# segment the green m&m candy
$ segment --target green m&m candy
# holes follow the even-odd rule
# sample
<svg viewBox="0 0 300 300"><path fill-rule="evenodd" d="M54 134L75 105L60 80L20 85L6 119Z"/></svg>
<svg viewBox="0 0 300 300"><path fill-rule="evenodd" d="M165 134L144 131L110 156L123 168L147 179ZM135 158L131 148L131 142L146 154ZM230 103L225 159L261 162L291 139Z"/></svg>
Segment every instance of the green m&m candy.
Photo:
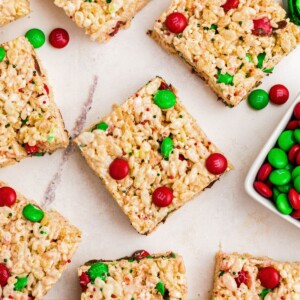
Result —
<svg viewBox="0 0 300 300"><path fill-rule="evenodd" d="M299 194L300 192L300 176L297 176L294 180L294 187Z"/></svg>
<svg viewBox="0 0 300 300"><path fill-rule="evenodd" d="M22 212L24 217L28 220L32 222L40 222L44 217L44 213L42 210L35 206L31 204L29 204L24 207Z"/></svg>
<svg viewBox="0 0 300 300"><path fill-rule="evenodd" d="M174 93L172 91L168 90L158 90L154 96L154 103L158 106L163 109L168 109L173 107L176 103L176 97Z"/></svg>
<svg viewBox="0 0 300 300"><path fill-rule="evenodd" d="M294 132L291 130L286 130L281 133L278 139L278 144L281 149L287 152L288 151L290 150L295 143ZM300 131L299 132L300 134Z"/></svg>
<svg viewBox="0 0 300 300"><path fill-rule="evenodd" d="M26 288L28 281L28 277L17 277L17 281L14 285L14 290L17 291L21 292L24 288Z"/></svg>
<svg viewBox="0 0 300 300"><path fill-rule="evenodd" d="M296 129L295 131L294 129L294 134L295 140L298 142L296 143L300 143L300 129Z"/></svg>
<svg viewBox="0 0 300 300"><path fill-rule="evenodd" d="M288 184L280 186L277 186L277 188L279 192L287 194L292 187L292 185L293 184L289 183Z"/></svg>
<svg viewBox="0 0 300 300"><path fill-rule="evenodd" d="M270 164L274 167L280 169L285 168L288 163L288 158L286 153L281 149L277 148L274 148L270 150L267 157Z"/></svg>
<svg viewBox="0 0 300 300"><path fill-rule="evenodd" d="M161 153L164 158L169 158L169 157L172 152L174 147L173 144L173 140L169 137L168 137L164 139L161 145Z"/></svg>
<svg viewBox="0 0 300 300"><path fill-rule="evenodd" d="M87 272L92 282L94 282L96 278L101 278L104 282L108 274L108 265L104 263L100 262L95 262L97 263L92 264L90 268Z"/></svg>
<svg viewBox="0 0 300 300"><path fill-rule="evenodd" d="M163 282L162 283L161 281L157 283L156 285L156 289L163 297L165 293L165 288Z"/></svg>
<svg viewBox="0 0 300 300"><path fill-rule="evenodd" d="M269 96L267 92L261 89L257 89L257 90L252 91L248 97L248 103L250 107L256 110L260 110L264 108L268 105L269 101Z"/></svg>
<svg viewBox="0 0 300 300"><path fill-rule="evenodd" d="M223 83L227 85L233 85L233 82L234 76L231 75L227 73L223 74L222 75L221 71L218 71L217 76L217 83Z"/></svg>
<svg viewBox="0 0 300 300"><path fill-rule="evenodd" d="M272 189L273 195L273 199L275 202L277 198L280 194L280 191L276 188L274 188Z"/></svg>
<svg viewBox="0 0 300 300"><path fill-rule="evenodd" d="M34 28L32 29L31 29L25 34L26 38L27 38L34 48L39 48L43 46L45 42L46 38L45 39L45 34L40 29Z"/></svg>
<svg viewBox="0 0 300 300"><path fill-rule="evenodd" d="M296 177L300 176L300 166L297 166L292 172L292 179L293 181Z"/></svg>
<svg viewBox="0 0 300 300"><path fill-rule="evenodd" d="M4 59L6 55L6 52L4 48L2 47L0 47L0 61L1 63Z"/></svg>
<svg viewBox="0 0 300 300"><path fill-rule="evenodd" d="M293 209L290 204L288 198L289 197L285 194L281 194L277 197L276 202L276 206L279 211L283 214L288 215L292 213Z"/></svg>
<svg viewBox="0 0 300 300"><path fill-rule="evenodd" d="M99 122L101 123L97 124L96 129L104 131L106 131L108 128L109 127L107 123L103 122Z"/></svg>
<svg viewBox="0 0 300 300"><path fill-rule="evenodd" d="M280 186L285 185L289 183L291 179L291 175L289 171L285 169L277 169L279 170L274 170L270 173L269 178L270 182L275 185Z"/></svg>

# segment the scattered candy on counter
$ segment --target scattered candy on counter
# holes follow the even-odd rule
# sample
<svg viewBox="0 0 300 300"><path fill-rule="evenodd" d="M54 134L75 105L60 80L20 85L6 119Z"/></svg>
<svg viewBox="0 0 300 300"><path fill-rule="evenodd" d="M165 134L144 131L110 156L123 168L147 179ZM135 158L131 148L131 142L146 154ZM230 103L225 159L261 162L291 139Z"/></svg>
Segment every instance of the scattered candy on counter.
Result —
<svg viewBox="0 0 300 300"><path fill-rule="evenodd" d="M279 212L286 215L290 215L294 218L300 219L300 121L300 102L295 106L292 119L288 123L286 129L278 136L277 144L269 151L265 163L259 168L254 186L255 190L262 196L266 198L272 199Z"/></svg>
<svg viewBox="0 0 300 300"><path fill-rule="evenodd" d="M31 29L25 34L26 38L27 38L34 48L39 48L43 46L45 42L46 38L44 32L41 30L36 28L32 28L34 29Z"/></svg>
<svg viewBox="0 0 300 300"><path fill-rule="evenodd" d="M260 110L266 107L270 101L274 104L281 105L287 102L289 98L289 91L284 85L278 84L272 87L268 94L265 90L261 89L254 90L249 94L248 99L248 103L250 107L256 110ZM267 71L269 70L264 70Z"/></svg>
<svg viewBox="0 0 300 300"><path fill-rule="evenodd" d="M64 29L60 28L56 28L50 33L49 37L49 41L51 45L55 48L60 49L66 47L68 44L70 39L69 36L68 32Z"/></svg>

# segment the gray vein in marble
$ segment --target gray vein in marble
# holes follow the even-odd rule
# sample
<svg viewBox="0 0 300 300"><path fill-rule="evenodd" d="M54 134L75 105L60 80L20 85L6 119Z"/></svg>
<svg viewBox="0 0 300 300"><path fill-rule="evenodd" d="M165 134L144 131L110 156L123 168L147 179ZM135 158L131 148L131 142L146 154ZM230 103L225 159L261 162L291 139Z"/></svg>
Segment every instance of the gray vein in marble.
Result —
<svg viewBox="0 0 300 300"><path fill-rule="evenodd" d="M59 167L50 181L45 192L44 198L42 203L41 203L44 208L50 205L54 202L56 194L56 190L61 181L62 174L64 167L70 156L74 150L74 144L72 143L72 139L79 135L83 131L84 127L87 117L87 115L92 106L93 102L94 95L98 84L98 76L94 76L93 81L90 87L88 96L82 107L81 111L70 134L71 138L71 142L68 147L64 151L63 156Z"/></svg>

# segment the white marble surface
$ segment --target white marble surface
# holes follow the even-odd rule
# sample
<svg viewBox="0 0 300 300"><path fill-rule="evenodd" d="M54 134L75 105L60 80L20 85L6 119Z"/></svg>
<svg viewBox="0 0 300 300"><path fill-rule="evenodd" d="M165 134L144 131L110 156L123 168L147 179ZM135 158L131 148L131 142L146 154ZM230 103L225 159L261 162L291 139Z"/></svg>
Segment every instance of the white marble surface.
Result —
<svg viewBox="0 0 300 300"><path fill-rule="evenodd" d="M225 251L249 252L258 255L268 255L277 259L291 261L296 260L300 261L300 230L268 211L246 195L243 185L249 167L262 146L300 89L299 79L300 61L300 47L282 62L276 69L273 75L263 80L262 88L267 89L277 83L286 84L290 90L291 99L285 106L277 107L271 105L262 111L256 112L250 109L245 102L233 109L226 108L203 83L200 79L193 75L178 58L168 55L154 42L145 33L162 11L170 4L171 0L153 0L135 19L130 29L119 33L113 40L103 45L91 42L60 9L56 8L51 0L32 0L32 14L0 29L0 42L7 41L25 33L28 28L37 27L43 29L47 35L53 28L62 27L69 31L71 39L69 46L62 50L55 50L48 44L37 51L48 72L55 93L56 101L61 110L68 130L72 133L72 129L88 97L89 91L96 77L98 79L91 110L87 114L86 126L98 118L109 113L112 103L120 103L156 75L160 75L177 87L182 100L208 135L227 155L237 168L226 175L210 189L205 192L176 213L154 233L147 237L138 235L98 179L87 166L77 150L72 152L66 163L62 165L63 150L42 158L32 158L24 160L19 164L0 170L0 178L10 184L27 196L43 203L48 184L62 164L61 182L57 185L55 199L51 206L57 209L81 229L83 233L83 240L68 269L46 298L48 300L74 300L80 298L80 291L76 275L76 268L87 260L94 258L103 258L112 259L127 255L138 249L144 248L151 252L160 252L171 249L182 254L185 259L189 284L189 299L207 299L212 282L214 263L214 255L221 245Z"/></svg>

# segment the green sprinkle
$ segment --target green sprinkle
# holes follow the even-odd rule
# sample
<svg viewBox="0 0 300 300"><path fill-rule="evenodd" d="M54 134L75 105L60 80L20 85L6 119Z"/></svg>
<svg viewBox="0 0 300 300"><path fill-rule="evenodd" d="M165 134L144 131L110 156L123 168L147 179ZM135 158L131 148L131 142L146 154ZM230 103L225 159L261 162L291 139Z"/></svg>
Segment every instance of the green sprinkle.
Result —
<svg viewBox="0 0 300 300"><path fill-rule="evenodd" d="M145 257L148 259L152 259L153 257L149 255L150 256Z"/></svg>
<svg viewBox="0 0 300 300"><path fill-rule="evenodd" d="M3 261L6 262L9 260L5 258Z"/></svg>
<svg viewBox="0 0 300 300"><path fill-rule="evenodd" d="M219 275L217 276L219 277L223 276L225 272L224 271L220 271Z"/></svg>
<svg viewBox="0 0 300 300"><path fill-rule="evenodd" d="M10 212L8 216L11 217L14 215L11 213Z"/></svg>
<svg viewBox="0 0 300 300"><path fill-rule="evenodd" d="M164 296L165 292L165 288L163 282L161 281L157 283L156 286L157 291L163 296Z"/></svg>
<svg viewBox="0 0 300 300"><path fill-rule="evenodd" d="M44 231L40 231L40 234L46 234L48 233Z"/></svg>
<svg viewBox="0 0 300 300"><path fill-rule="evenodd" d="M183 116L181 115L178 117L183 118Z"/></svg>
<svg viewBox="0 0 300 300"><path fill-rule="evenodd" d="M176 258L176 254L175 253L171 253L171 257L174 258Z"/></svg>
<svg viewBox="0 0 300 300"><path fill-rule="evenodd" d="M129 272L132 273L132 269L130 269Z"/></svg>
<svg viewBox="0 0 300 300"><path fill-rule="evenodd" d="M264 288L266 289L263 289L261 293L259 295L263 300L267 294L272 290L270 289Z"/></svg>
<svg viewBox="0 0 300 300"><path fill-rule="evenodd" d="M179 33L178 38L182 38L182 36L184 35L180 34Z"/></svg>
<svg viewBox="0 0 300 300"><path fill-rule="evenodd" d="M240 26L241 25L244 23L241 21L238 22Z"/></svg>
<svg viewBox="0 0 300 300"><path fill-rule="evenodd" d="M153 118L156 118L158 116L154 115L153 114Z"/></svg>
<svg viewBox="0 0 300 300"><path fill-rule="evenodd" d="M5 125L5 128L7 128L11 126L12 125L8 123L8 124Z"/></svg>
<svg viewBox="0 0 300 300"><path fill-rule="evenodd" d="M210 28L210 30L217 30L217 25L213 24L212 24Z"/></svg>
<svg viewBox="0 0 300 300"><path fill-rule="evenodd" d="M24 288L26 288L28 281L28 277L19 277L18 276L17 281L14 285L14 290L17 291L21 292Z"/></svg>
<svg viewBox="0 0 300 300"><path fill-rule="evenodd" d="M108 128L109 127L107 123L103 122L99 122L101 123L97 124L96 128L99 130L106 131Z"/></svg>
<svg viewBox="0 0 300 300"><path fill-rule="evenodd" d="M132 258L128 259L128 262L133 262L134 260L135 259Z"/></svg>

